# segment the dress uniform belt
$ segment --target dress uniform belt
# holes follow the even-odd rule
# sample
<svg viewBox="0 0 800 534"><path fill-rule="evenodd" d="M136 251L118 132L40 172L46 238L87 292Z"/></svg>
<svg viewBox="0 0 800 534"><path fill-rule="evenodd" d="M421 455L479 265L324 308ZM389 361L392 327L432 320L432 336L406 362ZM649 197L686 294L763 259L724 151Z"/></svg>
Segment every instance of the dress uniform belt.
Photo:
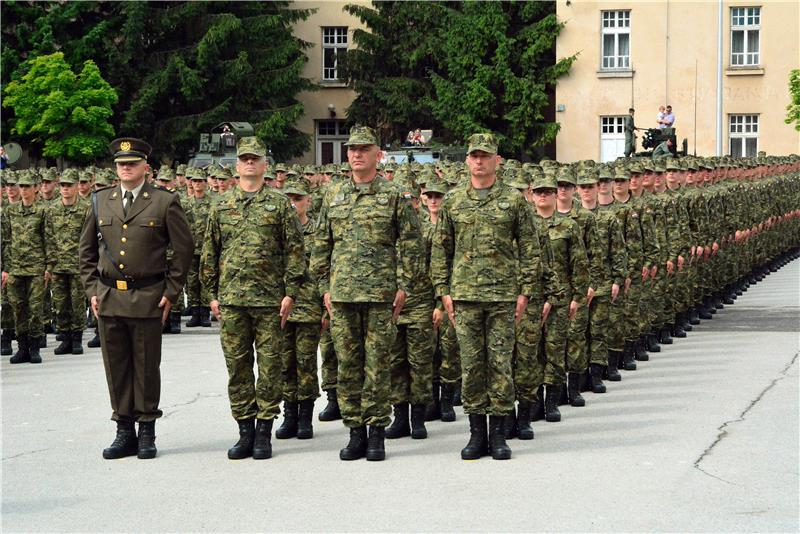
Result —
<svg viewBox="0 0 800 534"><path fill-rule="evenodd" d="M99 277L99 280L105 285L120 290L125 291L135 289L141 289L155 284L165 279L165 274L161 274L135 279L126 279L122 280L103 277Z"/></svg>

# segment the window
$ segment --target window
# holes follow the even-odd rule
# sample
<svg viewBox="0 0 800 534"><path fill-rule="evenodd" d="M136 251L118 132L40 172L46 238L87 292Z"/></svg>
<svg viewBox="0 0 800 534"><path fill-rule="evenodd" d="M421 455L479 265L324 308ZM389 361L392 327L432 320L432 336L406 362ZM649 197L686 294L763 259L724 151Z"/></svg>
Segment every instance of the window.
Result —
<svg viewBox="0 0 800 534"><path fill-rule="evenodd" d="M348 45L348 34L347 27L322 27L322 50L323 54L322 81L339 81L338 62L338 55L346 53Z"/></svg>
<svg viewBox="0 0 800 534"><path fill-rule="evenodd" d="M318 120L316 126L316 164L326 164L347 162L347 148L345 144L349 136L349 133L343 120Z"/></svg>
<svg viewBox="0 0 800 534"><path fill-rule="evenodd" d="M601 162L615 161L617 157L624 156L625 141L624 126L624 116L607 116L601 118L601 148L600 158Z"/></svg>
<svg viewBox="0 0 800 534"><path fill-rule="evenodd" d="M759 116L754 114L752 115L729 115L729 150L731 156L740 157L745 157L756 156L758 151Z"/></svg>
<svg viewBox="0 0 800 534"><path fill-rule="evenodd" d="M760 30L760 7L739 7L731 9L731 66L737 67L748 66L758 66L760 62L760 46L759 42Z"/></svg>
<svg viewBox="0 0 800 534"><path fill-rule="evenodd" d="M601 69L605 70L618 69L630 69L630 11L602 11L601 38L601 48L602 54Z"/></svg>

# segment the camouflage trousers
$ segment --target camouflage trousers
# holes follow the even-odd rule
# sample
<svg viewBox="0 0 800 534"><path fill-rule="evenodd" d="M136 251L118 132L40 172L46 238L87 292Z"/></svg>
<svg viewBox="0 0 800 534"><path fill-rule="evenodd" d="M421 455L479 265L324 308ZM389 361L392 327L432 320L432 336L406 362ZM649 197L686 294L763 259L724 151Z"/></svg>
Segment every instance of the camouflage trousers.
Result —
<svg viewBox="0 0 800 534"><path fill-rule="evenodd" d="M284 346L284 336L280 326L279 307L252 307L222 306L221 312L220 338L228 372L228 392L232 415L236 420L257 419L273 419L279 415L283 388L281 351ZM253 372L254 362L257 367L257 379Z"/></svg>
<svg viewBox="0 0 800 534"><path fill-rule="evenodd" d="M43 331L45 331L52 325L54 317L54 308L52 292L52 280L46 285L43 297L43 306L41 318Z"/></svg>
<svg viewBox="0 0 800 534"><path fill-rule="evenodd" d="M414 404L429 404L432 400L433 362L436 341L435 334L431 322L432 308L414 314L410 317L400 317L397 326L397 334L391 352L391 388L390 401L392 405L407 402Z"/></svg>
<svg viewBox="0 0 800 534"><path fill-rule="evenodd" d="M204 306L208 306L210 299L203 298L202 288L199 277L199 273L200 255L194 255L188 273L185 289L187 297L187 304L189 308Z"/></svg>
<svg viewBox="0 0 800 534"><path fill-rule="evenodd" d="M285 345L283 353L283 401L294 402L319 398L319 388L317 366L317 349L320 337L320 323L287 322L283 333Z"/></svg>
<svg viewBox="0 0 800 534"><path fill-rule="evenodd" d="M539 302L529 302L523 317L516 326L515 333L515 340L514 359L512 364L513 372L513 378L516 396L519 400L536 401L538 385L542 385L544 368L539 363L542 335L541 315L543 303Z"/></svg>
<svg viewBox="0 0 800 534"><path fill-rule="evenodd" d="M2 313L0 317L0 327L3 331L14 330L15 327L13 310L11 308L6 287L3 287L1 291L2 297L0 301L0 306L2 309Z"/></svg>
<svg viewBox="0 0 800 534"><path fill-rule="evenodd" d="M642 321L640 306L644 288L640 274L635 274L628 293L625 297L622 303L622 314L624 334L624 341L631 342L638 340L641 331Z"/></svg>
<svg viewBox="0 0 800 534"><path fill-rule="evenodd" d="M588 334L587 339L588 359L590 363L605 366L608 364L608 347L606 343L606 332L609 327L609 316L610 296L602 295L593 298L588 310L589 320Z"/></svg>
<svg viewBox="0 0 800 534"><path fill-rule="evenodd" d="M457 338L454 326L445 315L439 327L437 338L437 348L434 355L433 368L433 378L434 382L444 384L455 385L461 378L461 369L460 352Z"/></svg>
<svg viewBox="0 0 800 534"><path fill-rule="evenodd" d="M78 274L54 273L49 284L52 291L52 301L55 317L57 332L82 331L86 329L86 316L85 295L83 285Z"/></svg>
<svg viewBox="0 0 800 534"><path fill-rule="evenodd" d="M614 303L609 303L609 310L608 323L605 338L608 350L619 351L624 351L626 332L626 328L624 316L627 295L624 295L624 288L621 287L617 298Z"/></svg>
<svg viewBox="0 0 800 534"><path fill-rule="evenodd" d="M565 381L566 375L565 364L566 356L567 332L569 327L568 312L568 304L559 305L553 305L544 326L543 333L543 349L540 353L539 363L543 370L542 374L545 385L562 385Z"/></svg>
<svg viewBox="0 0 800 534"><path fill-rule="evenodd" d="M587 334L589 323L589 310L586 304L587 299L583 298L579 303L579 307L575 315L568 325L567 334L567 341L565 367L567 373L581 373L587 370L588 366L587 338Z"/></svg>
<svg viewBox="0 0 800 534"><path fill-rule="evenodd" d="M329 327L322 332L320 339L319 346L321 362L321 378L322 382L321 386L322 390L326 391L337 388L337 380L338 362Z"/></svg>
<svg viewBox="0 0 800 534"><path fill-rule="evenodd" d="M44 335L41 317L45 287L44 272L40 275L30 276L9 275L7 281L7 287L9 303L13 313L17 336L28 335L34 337L40 337Z"/></svg>
<svg viewBox="0 0 800 534"><path fill-rule="evenodd" d="M396 328L391 319L392 313L391 303L348 303L334 302L332 306L331 332L338 361L337 397L345 426L352 428L368 425L379 427L388 427L391 417L390 391L391 387L390 369L391 351L396 335Z"/></svg>
<svg viewBox="0 0 800 534"><path fill-rule="evenodd" d="M514 348L515 326L514 315L516 302L467 302L459 301L455 303L455 326L461 354L462 376L462 400L465 413L470 414L506 415L514 408L514 392L512 363Z"/></svg>

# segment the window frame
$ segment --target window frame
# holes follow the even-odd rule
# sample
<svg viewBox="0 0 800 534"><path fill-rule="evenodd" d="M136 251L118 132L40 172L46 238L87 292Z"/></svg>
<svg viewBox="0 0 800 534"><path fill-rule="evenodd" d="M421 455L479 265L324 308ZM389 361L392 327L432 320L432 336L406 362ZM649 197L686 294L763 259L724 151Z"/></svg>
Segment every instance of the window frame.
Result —
<svg viewBox="0 0 800 534"><path fill-rule="evenodd" d="M761 6L734 6L730 8L730 44L729 63L731 68L758 68L761 64L760 29L761 15ZM751 31L757 32L757 47L755 52L748 52L749 36ZM740 31L742 34L742 52L734 52L734 35ZM741 63L736 63L734 57L741 57ZM755 62L749 61L751 56L755 56ZM737 24L737 19L741 19L742 24Z"/></svg>
<svg viewBox="0 0 800 534"><path fill-rule="evenodd" d="M751 156L756 156L759 150L760 136L760 113L733 113L728 115L728 154L733 156L733 144L734 140L740 140L741 153L736 156L743 157L747 157L747 139L755 139L756 145ZM735 125L739 131L734 131Z"/></svg>
<svg viewBox="0 0 800 534"><path fill-rule="evenodd" d="M600 10L600 71L606 72L623 71L629 71L633 68L631 67L632 47L631 16L631 9L624 9L620 10ZM623 34L628 36L628 53L625 57L619 54L619 36ZM614 35L613 49L614 55L609 56L605 55L605 39L606 35ZM606 26L606 14L611 14L610 20L612 25ZM606 58L613 60L613 66L606 66ZM626 65L620 65L620 64L624 58Z"/></svg>
<svg viewBox="0 0 800 534"><path fill-rule="evenodd" d="M611 161L615 159L604 160L603 155L604 145L604 141L608 141L616 143L624 143L625 134L624 127L624 123L625 115L600 115L599 142L599 150L598 161L604 162ZM613 130L606 132L605 130L607 126Z"/></svg>
<svg viewBox="0 0 800 534"><path fill-rule="evenodd" d="M338 55L343 52L346 53L349 48L349 28L346 26L321 26L321 81L324 83L342 83L338 70ZM333 67L326 66L326 54L328 50L333 50ZM332 70L333 77L328 76L327 72ZM329 38L331 42L328 42Z"/></svg>

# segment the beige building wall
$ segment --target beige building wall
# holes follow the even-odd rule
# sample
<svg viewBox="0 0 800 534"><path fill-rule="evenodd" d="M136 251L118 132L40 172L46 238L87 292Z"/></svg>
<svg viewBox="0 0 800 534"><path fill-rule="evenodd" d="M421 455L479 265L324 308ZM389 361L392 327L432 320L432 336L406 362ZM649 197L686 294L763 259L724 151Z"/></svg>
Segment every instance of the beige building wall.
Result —
<svg viewBox="0 0 800 534"><path fill-rule="evenodd" d="M305 164L320 163L320 143L332 143L327 147L337 153L341 146L336 134L322 139L317 139L317 121L328 121L332 120L343 121L346 117L346 110L356 95L345 83L323 81L323 27L347 27L348 48L353 47L353 29L364 27L359 20L342 10L346 4L358 4L371 5L369 1L300 1L293 4L297 8L316 10L307 20L299 22L294 29L295 36L313 45L305 51L309 58L302 75L319 84L319 91L304 92L299 95L299 100L304 104L305 114L297 123L298 129L310 135L312 139L310 150L301 157L293 161Z"/></svg>
<svg viewBox="0 0 800 534"><path fill-rule="evenodd" d="M719 2L713 1L695 2L673 1L652 2L557 0L557 15L566 25L557 41L557 58L579 54L568 76L559 80L556 90L556 119L562 126L556 140L557 160L601 159L601 117L626 115L629 107L636 108L635 122L638 127L655 127L658 105L672 104L679 145L686 137L689 153L712 155L717 153L718 37ZM723 1L722 6L722 113L721 142L722 154L729 154L729 114L758 114L758 149L773 154L800 152L800 134L784 121L789 100L788 85L789 71L800 66L800 3L795 1ZM760 7L760 62L757 67L731 68L731 7ZM630 65L628 69L601 70L601 19L603 10L630 10ZM638 133L637 150L641 151L642 132ZM614 142L605 141L606 156Z"/></svg>

